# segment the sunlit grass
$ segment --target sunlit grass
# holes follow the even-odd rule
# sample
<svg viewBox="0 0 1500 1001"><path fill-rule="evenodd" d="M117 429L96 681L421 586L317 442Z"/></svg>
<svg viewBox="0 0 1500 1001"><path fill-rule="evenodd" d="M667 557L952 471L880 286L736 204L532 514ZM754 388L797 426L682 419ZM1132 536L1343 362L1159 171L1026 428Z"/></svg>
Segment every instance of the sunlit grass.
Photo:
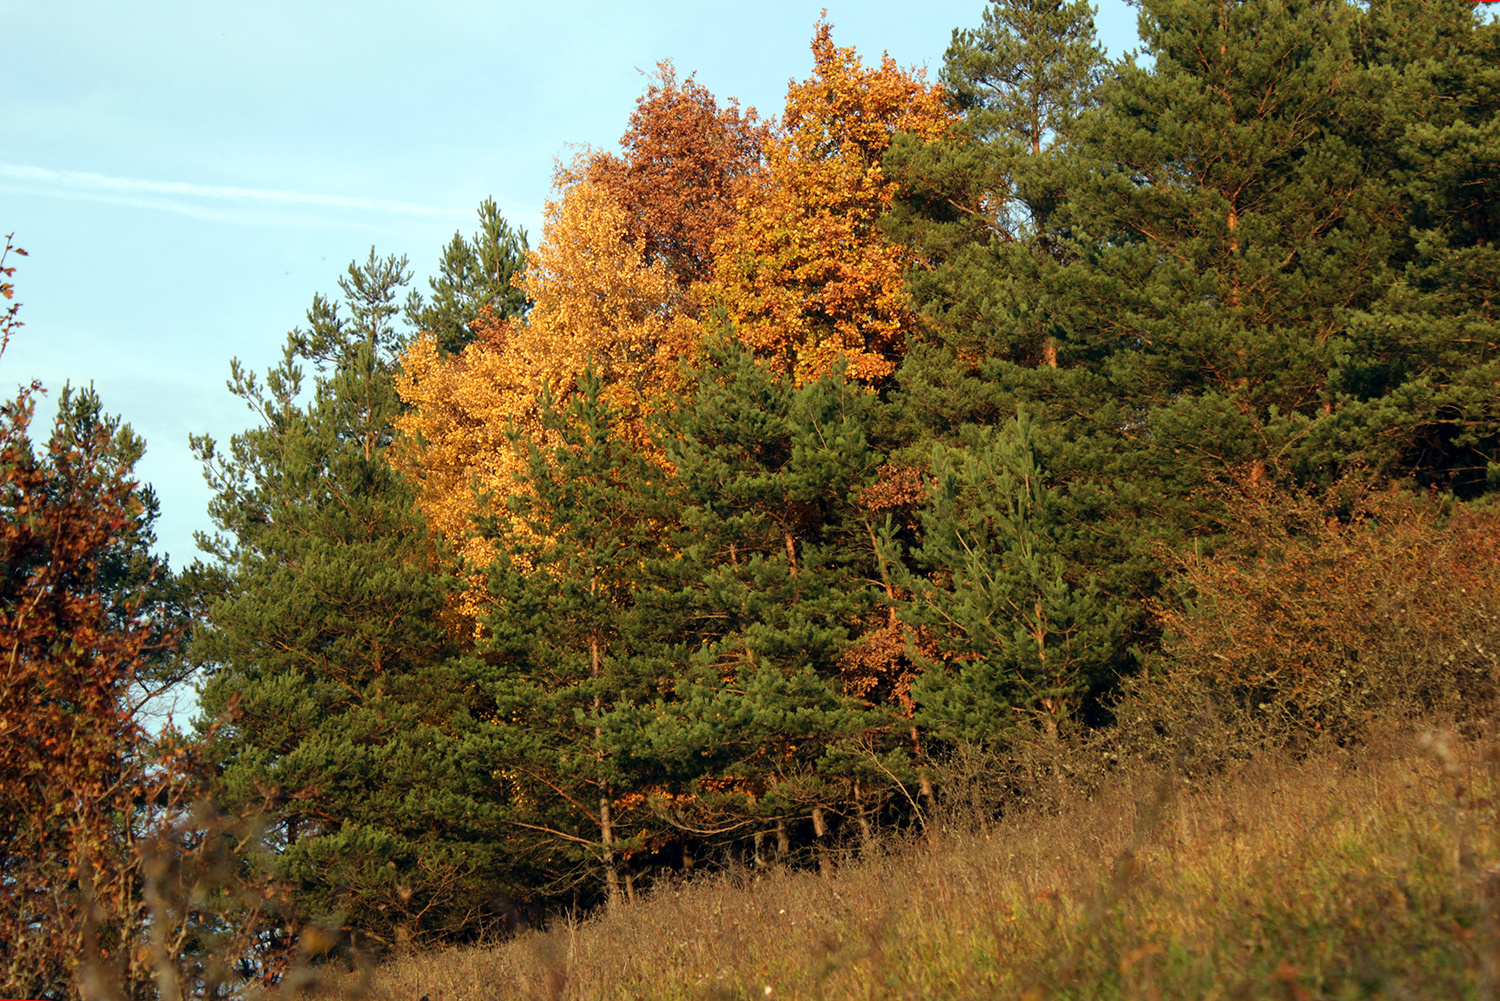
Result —
<svg viewBox="0 0 1500 1001"><path fill-rule="evenodd" d="M1351 751L1329 750L1298 761L1267 755L1211 782L1190 787L1170 775L1122 774L1092 798L986 823L935 822L927 838L893 844L842 865L831 879L806 872L728 872L653 894L636 906L523 936L498 947L402 957L379 968L370 986L377 997L464 1001L484 998L609 999L780 998L1493 998L1500 885L1500 795L1494 741L1418 740L1398 734Z"/></svg>

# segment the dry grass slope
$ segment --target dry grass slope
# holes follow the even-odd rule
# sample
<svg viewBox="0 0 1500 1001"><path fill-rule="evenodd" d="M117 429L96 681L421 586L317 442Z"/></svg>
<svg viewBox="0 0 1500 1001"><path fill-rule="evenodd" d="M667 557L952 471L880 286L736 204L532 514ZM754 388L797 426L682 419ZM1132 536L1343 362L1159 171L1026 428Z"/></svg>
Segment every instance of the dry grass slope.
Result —
<svg viewBox="0 0 1500 1001"><path fill-rule="evenodd" d="M504 999L1247 998L1495 998L1500 939L1500 745L1493 735L1467 741L1443 730L1375 738L1355 751L1327 750L1294 761L1267 754L1213 781L1188 784L1170 775L1126 774L1090 799L988 823L938 823L927 838L851 860L828 879L804 872L725 872L577 924L526 934L499 947L407 956L333 991L337 996L440 1001Z"/></svg>

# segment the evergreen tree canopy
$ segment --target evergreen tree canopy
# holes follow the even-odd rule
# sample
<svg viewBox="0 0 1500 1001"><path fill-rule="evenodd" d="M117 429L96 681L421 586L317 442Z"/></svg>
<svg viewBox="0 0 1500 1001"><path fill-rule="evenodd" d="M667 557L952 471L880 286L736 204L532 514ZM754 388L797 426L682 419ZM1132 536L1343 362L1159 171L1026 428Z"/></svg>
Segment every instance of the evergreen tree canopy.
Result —
<svg viewBox="0 0 1500 1001"><path fill-rule="evenodd" d="M401 342L393 323L395 293L408 277L403 260L373 256L340 281L349 308L315 297L308 328L290 333L282 362L261 381L234 362L230 387L259 417L260 425L233 437L226 455L207 436L193 439L216 495L209 510L221 534L199 541L216 562L220 583L193 651L210 669L202 695L202 728L220 763L214 793L231 811L263 805L270 821L277 876L288 881L304 917L343 924L354 943L383 948L411 939L473 934L487 897L506 879L484 808L487 778L469 743L490 696L465 673L440 622L449 581L437 568L437 547L415 506L413 490L384 459L398 407L390 351ZM301 360L314 361L320 370L304 403Z"/></svg>
<svg viewBox="0 0 1500 1001"><path fill-rule="evenodd" d="M831 810L862 816L889 788L887 777L865 756L888 753L903 678L900 658L856 657L864 634L881 626L880 579L867 510L856 505L860 491L872 483L884 458L867 437L879 401L845 376L843 367L799 389L789 373L773 374L758 364L748 347L731 338L710 343L687 405L663 419L663 446L674 473L670 487L677 501L668 558L652 567L658 621L675 621L683 649L673 690L640 718L640 757L654 759L680 798L674 805L673 822L688 833L744 835L774 824L797 823Z"/></svg>
<svg viewBox="0 0 1500 1001"><path fill-rule="evenodd" d="M566 886L593 882L601 871L610 904L621 901L623 858L643 845L652 825L638 793L640 784L632 758L604 738L613 715L656 696L671 674L646 641L653 628L638 612L636 599L642 564L659 550L658 532L648 505L653 468L614 431L618 413L602 401L603 384L590 366L566 409L559 411L546 391L540 404L542 427L557 443L550 446L517 431L513 439L526 465L525 488L506 497L505 513L480 520L483 535L495 545L495 560L488 571L492 603L477 652L488 669L494 697L494 752L486 763L500 780L506 821L529 833L554 872L563 869Z"/></svg>
<svg viewBox="0 0 1500 1001"><path fill-rule="evenodd" d="M937 445L932 462L933 495L921 513L921 541L911 555L924 575L903 575L902 583L912 596L902 611L911 624L926 628L942 661L918 679L919 720L937 736L952 740L995 742L1019 723L1037 719L1055 736L1059 723L1074 716L1087 697L1109 689L1121 664L1125 634L1122 601L1103 590L1099 576L1065 558L1084 531L1073 519L1035 455L1035 427L1023 410L1012 423L966 450Z"/></svg>
<svg viewBox="0 0 1500 1001"><path fill-rule="evenodd" d="M414 329L432 335L442 355L456 354L477 337L470 325L488 312L499 320L523 317L531 305L514 281L525 267L527 239L524 231L510 227L492 198L486 198L478 208L480 230L467 239L457 231L442 253L438 276L429 279L430 301L413 289L407 297L404 310L406 322Z"/></svg>

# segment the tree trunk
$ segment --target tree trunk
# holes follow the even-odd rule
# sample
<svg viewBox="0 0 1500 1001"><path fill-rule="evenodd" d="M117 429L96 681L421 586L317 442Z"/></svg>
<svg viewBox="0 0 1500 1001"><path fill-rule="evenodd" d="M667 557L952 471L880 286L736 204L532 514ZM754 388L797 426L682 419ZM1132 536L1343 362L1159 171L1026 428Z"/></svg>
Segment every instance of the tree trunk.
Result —
<svg viewBox="0 0 1500 1001"><path fill-rule="evenodd" d="M604 862L606 883L608 895L608 906L612 909L617 907L621 899L620 873L614 849L614 828L610 802L607 795L601 795L599 802L600 816L601 839L604 846Z"/></svg>
<svg viewBox="0 0 1500 1001"><path fill-rule="evenodd" d="M861 848L867 852L874 843L873 829L868 816L868 811L862 785L856 781L854 785L854 798L856 813L856 821L860 829L861 843Z"/></svg>
<svg viewBox="0 0 1500 1001"><path fill-rule="evenodd" d="M825 877L831 877L833 867L826 839L828 831L823 810L820 806L812 811L812 818L815 836L817 840L817 850L820 873Z"/></svg>
<svg viewBox="0 0 1500 1001"><path fill-rule="evenodd" d="M601 795L599 801L601 841L604 847L603 857L609 909L616 909L621 899L620 873L614 847L614 826L607 786L601 783ZM599 678L601 663L601 653L598 632L596 628L590 632L590 657L591 677ZM602 706L600 696L596 693L593 705L596 716L600 713ZM594 730L596 743L601 736L601 729L596 726Z"/></svg>
<svg viewBox="0 0 1500 1001"><path fill-rule="evenodd" d="M930 777L925 766L919 731L914 725L910 730L910 734L913 759L918 764L919 801L923 810L931 817L935 807L935 796Z"/></svg>

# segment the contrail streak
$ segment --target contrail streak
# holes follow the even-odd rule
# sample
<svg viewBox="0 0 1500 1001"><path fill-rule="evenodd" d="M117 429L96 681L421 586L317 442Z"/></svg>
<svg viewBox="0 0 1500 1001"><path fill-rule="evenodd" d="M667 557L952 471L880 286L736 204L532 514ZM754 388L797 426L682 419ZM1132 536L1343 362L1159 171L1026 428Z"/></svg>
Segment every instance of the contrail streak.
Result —
<svg viewBox="0 0 1500 1001"><path fill-rule="evenodd" d="M79 171L57 171L39 167L0 163L0 179L26 182L63 189L57 194L154 194L223 201L251 202L289 206L297 205L336 209L434 217L468 216L467 212L404 201L302 192L293 190L200 185L191 183L115 177Z"/></svg>

